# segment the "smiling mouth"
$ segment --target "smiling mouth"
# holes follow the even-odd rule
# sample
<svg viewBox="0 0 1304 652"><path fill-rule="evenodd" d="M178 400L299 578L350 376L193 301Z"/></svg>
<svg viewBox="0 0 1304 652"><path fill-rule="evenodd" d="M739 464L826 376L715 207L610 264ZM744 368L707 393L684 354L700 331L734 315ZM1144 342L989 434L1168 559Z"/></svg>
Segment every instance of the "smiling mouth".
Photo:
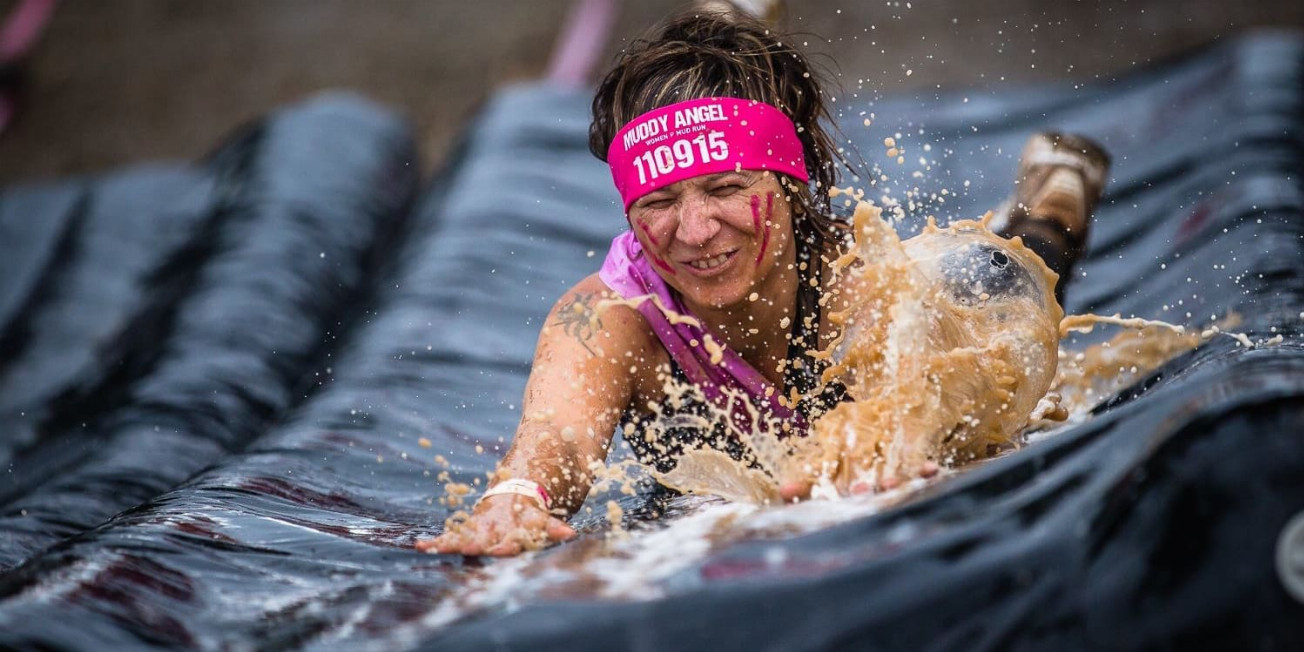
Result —
<svg viewBox="0 0 1304 652"><path fill-rule="evenodd" d="M712 257L690 261L685 264L697 270L709 270L720 266L727 262L735 251L729 251Z"/></svg>

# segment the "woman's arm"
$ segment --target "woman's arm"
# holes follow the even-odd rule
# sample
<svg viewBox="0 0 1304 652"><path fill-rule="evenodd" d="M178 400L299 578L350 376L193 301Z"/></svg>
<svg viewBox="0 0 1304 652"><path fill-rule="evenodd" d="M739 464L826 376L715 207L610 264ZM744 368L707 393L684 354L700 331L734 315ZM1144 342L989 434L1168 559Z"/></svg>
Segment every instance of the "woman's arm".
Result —
<svg viewBox="0 0 1304 652"><path fill-rule="evenodd" d="M547 491L555 514L568 515L580 508L591 486L590 464L605 460L618 420L630 403L638 381L654 351L655 339L636 311L620 305L597 313L597 304L610 293L595 274L579 283L556 303L542 328L523 404L522 418L511 446L495 474L494 484L510 478L535 482ZM443 553L510 555L573 537L575 532L560 519L544 510L537 499L515 494L499 494L482 498L464 523L451 522L443 536L416 544L418 549Z"/></svg>

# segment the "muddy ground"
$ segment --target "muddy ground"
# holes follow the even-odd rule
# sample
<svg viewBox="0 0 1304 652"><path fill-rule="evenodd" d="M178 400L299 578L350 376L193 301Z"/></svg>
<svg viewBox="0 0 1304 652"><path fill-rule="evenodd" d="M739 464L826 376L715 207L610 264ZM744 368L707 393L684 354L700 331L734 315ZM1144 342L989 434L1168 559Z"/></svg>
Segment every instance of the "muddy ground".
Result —
<svg viewBox="0 0 1304 652"><path fill-rule="evenodd" d="M541 75L570 5L566 0L371 0L64 0L29 65L26 111L0 141L0 184L98 171L137 161L200 157L230 130L274 107L328 88L352 88L402 111L417 125L425 168L436 168L456 135L496 86ZM1105 80L1152 62L1260 27L1304 29L1304 1L1224 0L1073 2L1049 0L874 1L792 0L786 25L833 69L846 94L947 91L976 86L991 89L1030 83ZM607 54L682 2L625 0L622 4ZM0 10L8 11L14 0L0 0Z"/></svg>

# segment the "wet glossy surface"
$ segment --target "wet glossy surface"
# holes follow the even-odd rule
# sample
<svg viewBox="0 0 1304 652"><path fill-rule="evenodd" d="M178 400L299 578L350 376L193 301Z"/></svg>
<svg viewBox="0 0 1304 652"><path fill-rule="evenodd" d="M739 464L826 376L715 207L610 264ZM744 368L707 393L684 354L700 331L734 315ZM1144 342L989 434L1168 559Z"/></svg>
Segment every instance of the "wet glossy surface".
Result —
<svg viewBox="0 0 1304 652"><path fill-rule="evenodd" d="M265 124L202 165L136 170L2 193L0 258L0 646L93 649L161 647L232 649L437 647L441 649L868 647L975 649L1220 645L1256 649L1301 647L1301 606L1281 587L1274 564L1280 530L1304 505L1301 320L1304 292L1298 134L1304 47L1298 40L1269 38L1223 45L1196 58L1114 83L928 103L908 99L876 102L876 129L924 132L936 161L926 178L898 180L931 191L952 188L951 201L924 205L901 226L909 233L928 212L974 218L1010 189L1015 153L1028 132L1048 122L1097 137L1120 156L1081 272L1068 294L1067 310L1124 314L1201 325L1234 309L1252 340L1284 342L1248 351L1225 337L1175 361L1101 407L1092 421L932 487L892 510L811 515L835 524L806 528L800 511L750 515L706 538L651 539L670 530L651 523L628 544L605 542L602 509L579 516L580 542L510 564L415 554L413 540L436 532L447 513L439 475L470 484L491 467L512 431L539 321L560 291L593 268L622 223L607 171L585 147L588 97L533 86L504 93L479 116L456 167L417 198L405 129L387 114L347 101L310 104ZM647 490L621 499L631 526L652 517ZM629 593L609 592L630 559L649 564ZM847 129L870 155L883 132ZM703 508L674 503L674 523L689 522ZM995 265L983 275L1002 288L1003 269Z"/></svg>

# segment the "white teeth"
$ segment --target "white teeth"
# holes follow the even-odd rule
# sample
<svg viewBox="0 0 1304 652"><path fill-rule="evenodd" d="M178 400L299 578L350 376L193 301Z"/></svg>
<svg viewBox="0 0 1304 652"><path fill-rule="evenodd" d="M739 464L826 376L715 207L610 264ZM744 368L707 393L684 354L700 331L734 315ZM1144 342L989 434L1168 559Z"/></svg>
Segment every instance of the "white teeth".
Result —
<svg viewBox="0 0 1304 652"><path fill-rule="evenodd" d="M725 263L728 259L728 254L726 253L712 258L690 262L689 265L696 269L703 270L711 269L719 266Z"/></svg>

